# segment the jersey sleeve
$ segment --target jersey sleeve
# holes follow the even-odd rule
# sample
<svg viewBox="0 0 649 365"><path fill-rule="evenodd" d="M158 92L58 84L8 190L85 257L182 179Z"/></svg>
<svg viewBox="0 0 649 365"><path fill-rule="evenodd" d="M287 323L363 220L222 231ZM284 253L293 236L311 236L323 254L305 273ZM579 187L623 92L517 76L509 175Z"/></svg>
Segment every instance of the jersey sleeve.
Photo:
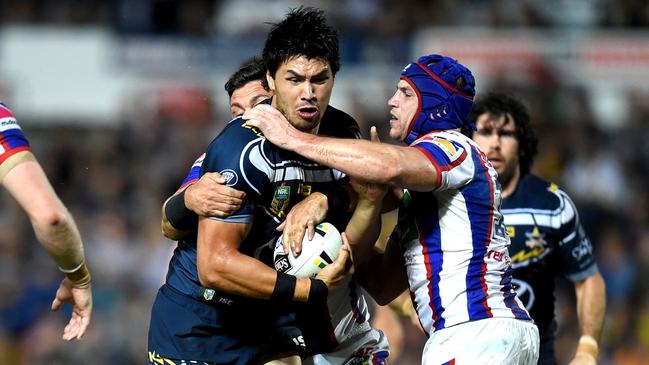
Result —
<svg viewBox="0 0 649 365"><path fill-rule="evenodd" d="M209 217L213 219L239 223L252 223L255 203L261 194L263 188L270 181L270 177L274 171L267 157L269 151L268 144L264 138L249 127L243 126L243 120L239 118L232 121L210 145L207 150L199 173L200 177L207 172L219 172L226 181L226 185L246 193L245 201L238 211L227 217Z"/></svg>
<svg viewBox="0 0 649 365"><path fill-rule="evenodd" d="M5 106L1 101L0 104L0 164L4 163L11 156L21 151L26 151L30 150L28 141L10 109Z"/></svg>
<svg viewBox="0 0 649 365"><path fill-rule="evenodd" d="M181 190L197 181L200 177L200 171L206 154L204 153L197 158L191 167L186 178L182 182L178 190Z"/></svg>
<svg viewBox="0 0 649 365"><path fill-rule="evenodd" d="M592 244L581 225L575 205L566 193L556 188L556 184L549 187L549 189L560 198L561 223L558 240L559 260L558 264L560 265L559 272L573 282L581 281L598 272L598 268L596 263Z"/></svg>
<svg viewBox="0 0 649 365"><path fill-rule="evenodd" d="M466 150L468 148L455 141L439 136L432 136L420 139L412 147L421 151L429 160L434 166L438 173L437 185L436 190L456 189L465 185L474 176L474 169L472 160L468 157L471 152Z"/></svg>

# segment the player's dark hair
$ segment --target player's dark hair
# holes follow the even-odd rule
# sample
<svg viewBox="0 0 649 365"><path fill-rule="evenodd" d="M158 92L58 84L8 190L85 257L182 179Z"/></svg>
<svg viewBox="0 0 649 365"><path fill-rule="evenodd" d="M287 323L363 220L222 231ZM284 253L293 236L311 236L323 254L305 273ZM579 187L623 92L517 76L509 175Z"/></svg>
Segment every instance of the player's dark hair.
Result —
<svg viewBox="0 0 649 365"><path fill-rule="evenodd" d="M250 58L244 62L236 72L230 76L224 87L230 97L231 97L235 90L239 89L249 82L253 81L260 80L264 89L268 90L267 82L265 77L266 73L266 67L263 61L260 57L255 56Z"/></svg>
<svg viewBox="0 0 649 365"><path fill-rule="evenodd" d="M339 42L336 30L327 24L325 15L322 10L310 7L299 7L288 12L286 17L279 23L273 24L265 43L262 56L270 75L274 77L277 70L282 63L297 57L303 56L309 59L321 59L327 61L331 69L332 75L336 74L340 67Z"/></svg>
<svg viewBox="0 0 649 365"><path fill-rule="evenodd" d="M492 91L477 97L475 101L469 118L472 123L476 122L479 116L485 113L489 113L493 117L512 117L516 127L516 135L519 145L519 161L521 176L529 173L535 157L537 153L538 139L531 123L527 109L521 101L510 94L505 92L496 92Z"/></svg>

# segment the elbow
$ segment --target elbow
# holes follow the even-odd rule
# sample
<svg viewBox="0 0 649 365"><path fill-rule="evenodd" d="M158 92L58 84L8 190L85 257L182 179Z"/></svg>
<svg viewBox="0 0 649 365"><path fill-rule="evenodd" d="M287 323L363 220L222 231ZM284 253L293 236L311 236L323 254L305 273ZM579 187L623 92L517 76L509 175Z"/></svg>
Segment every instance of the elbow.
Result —
<svg viewBox="0 0 649 365"><path fill-rule="evenodd" d="M212 256L203 260L199 259L197 267L199 281L201 285L206 288L211 288L219 290L224 290L225 286L225 273L228 260L223 258L218 255L212 255Z"/></svg>
<svg viewBox="0 0 649 365"><path fill-rule="evenodd" d="M69 225L70 216L64 208L58 208L52 207L52 208L43 210L38 212L32 216L33 224L43 231L48 231L64 226Z"/></svg>

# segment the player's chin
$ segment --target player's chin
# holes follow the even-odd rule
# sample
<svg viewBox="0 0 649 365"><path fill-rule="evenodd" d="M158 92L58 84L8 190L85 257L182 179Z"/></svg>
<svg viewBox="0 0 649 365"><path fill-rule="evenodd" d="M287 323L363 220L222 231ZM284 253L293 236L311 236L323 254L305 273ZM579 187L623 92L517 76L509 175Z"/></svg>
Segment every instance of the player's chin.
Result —
<svg viewBox="0 0 649 365"><path fill-rule="evenodd" d="M320 118L319 117L315 117L306 119L304 118L298 117L298 123L294 125L297 129L303 132L309 132L311 131L318 126L320 122Z"/></svg>

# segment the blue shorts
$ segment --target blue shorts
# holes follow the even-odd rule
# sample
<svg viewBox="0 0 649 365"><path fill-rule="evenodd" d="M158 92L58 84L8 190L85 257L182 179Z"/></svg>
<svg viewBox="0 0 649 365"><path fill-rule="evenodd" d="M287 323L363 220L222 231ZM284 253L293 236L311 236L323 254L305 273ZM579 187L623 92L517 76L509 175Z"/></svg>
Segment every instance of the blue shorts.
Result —
<svg viewBox="0 0 649 365"><path fill-rule="evenodd" d="M295 324L295 314L276 308L270 301L258 300L248 300L231 305L221 304L217 301L204 301L186 295L167 285L163 285L157 294L152 310L148 339L148 356L150 364L160 364L160 360L167 359L177 363L195 361L211 364L244 365L262 363L269 359L277 358L286 355L301 355L304 350L304 343L301 332Z"/></svg>

